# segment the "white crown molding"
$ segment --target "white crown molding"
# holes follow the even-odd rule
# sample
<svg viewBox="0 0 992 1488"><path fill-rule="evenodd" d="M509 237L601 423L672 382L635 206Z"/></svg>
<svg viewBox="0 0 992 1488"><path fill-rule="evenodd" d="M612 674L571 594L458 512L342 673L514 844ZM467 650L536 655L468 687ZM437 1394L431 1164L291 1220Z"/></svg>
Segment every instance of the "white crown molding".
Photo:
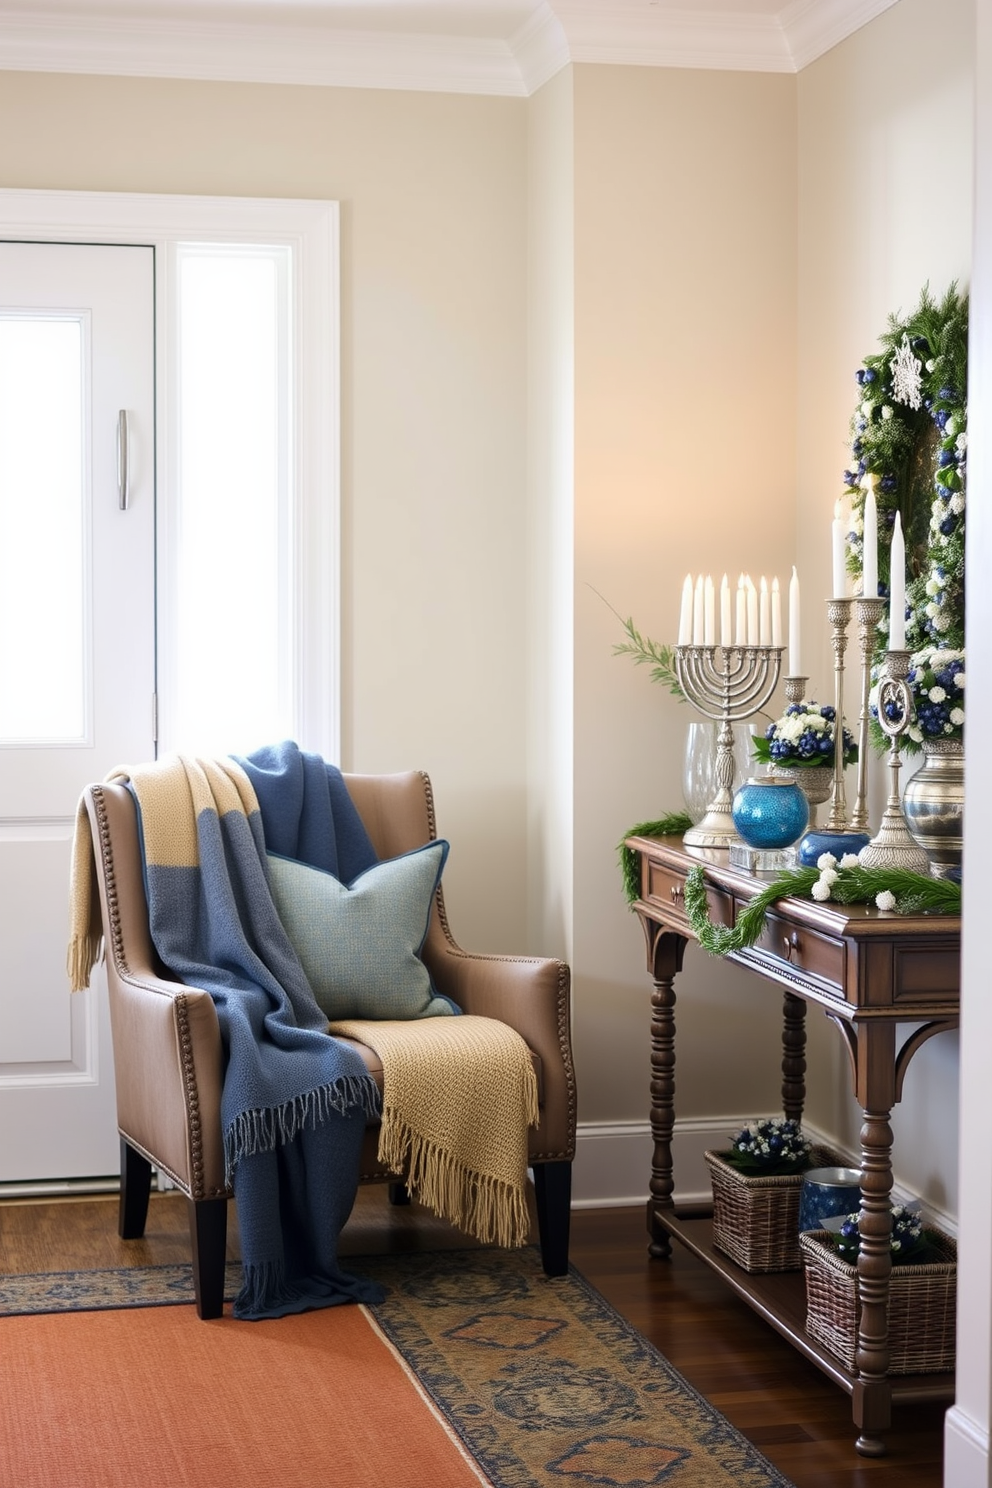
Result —
<svg viewBox="0 0 992 1488"><path fill-rule="evenodd" d="M231 20L179 18L131 14L114 16L29 8L0 10L0 69L446 92L523 97L530 95L570 62L664 67L783 72L797 72L898 1L894 0L790 0L780 11L729 11L683 2L681 8L632 0L534 0L531 16L510 36L343 30L331 24L304 26L247 20L248 7L232 6Z"/></svg>
<svg viewBox="0 0 992 1488"><path fill-rule="evenodd" d="M554 0L566 36L572 62L660 67L789 72L795 70L784 31L776 14L728 12L624 3L616 3L608 7L583 0Z"/></svg>
<svg viewBox="0 0 992 1488"><path fill-rule="evenodd" d="M791 0L780 15L794 63L794 69L798 72L898 2L898 0L828 0Z"/></svg>
<svg viewBox="0 0 992 1488"><path fill-rule="evenodd" d="M566 66L570 60L569 47L562 24L547 0L539 0L530 17L511 37L509 45L519 69L526 94L530 96Z"/></svg>
<svg viewBox="0 0 992 1488"><path fill-rule="evenodd" d="M83 73L225 81L523 96L525 89L519 66L507 41L496 38L350 31L330 28L262 24L174 21L160 19L66 16L22 12L0 16L0 70Z"/></svg>

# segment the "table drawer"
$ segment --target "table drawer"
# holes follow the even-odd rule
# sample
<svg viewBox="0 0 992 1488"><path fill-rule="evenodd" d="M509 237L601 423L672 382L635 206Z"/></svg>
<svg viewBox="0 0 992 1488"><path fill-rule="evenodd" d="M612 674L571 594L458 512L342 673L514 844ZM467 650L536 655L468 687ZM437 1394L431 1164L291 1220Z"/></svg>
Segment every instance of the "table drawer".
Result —
<svg viewBox="0 0 992 1488"><path fill-rule="evenodd" d="M644 888L646 902L664 909L664 923L689 928L684 905L685 874L654 861L647 860L647 882ZM707 901L710 918L714 924L731 926L734 922L734 901L732 895L726 890L707 884Z"/></svg>
<svg viewBox="0 0 992 1488"><path fill-rule="evenodd" d="M770 913L761 936L754 948L816 979L822 990L832 991L841 999L845 997L847 948L844 941L810 928L789 923Z"/></svg>

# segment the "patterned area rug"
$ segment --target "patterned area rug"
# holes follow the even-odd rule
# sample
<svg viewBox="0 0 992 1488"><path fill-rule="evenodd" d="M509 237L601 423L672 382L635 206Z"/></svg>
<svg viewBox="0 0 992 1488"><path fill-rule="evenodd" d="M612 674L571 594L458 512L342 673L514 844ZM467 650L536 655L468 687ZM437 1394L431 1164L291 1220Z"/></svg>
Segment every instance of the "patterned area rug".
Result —
<svg viewBox="0 0 992 1488"><path fill-rule="evenodd" d="M390 1291L385 1303L371 1310L377 1322L495 1488L560 1488L569 1483L614 1488L731 1488L791 1488L787 1480L574 1270L566 1278L546 1279L535 1248L520 1251L480 1250L352 1259L355 1269L380 1279ZM3 1279L0 1283L0 1314L152 1306L191 1300L189 1268L167 1266L108 1272L82 1272ZM238 1286L238 1267L230 1267L229 1294Z"/></svg>

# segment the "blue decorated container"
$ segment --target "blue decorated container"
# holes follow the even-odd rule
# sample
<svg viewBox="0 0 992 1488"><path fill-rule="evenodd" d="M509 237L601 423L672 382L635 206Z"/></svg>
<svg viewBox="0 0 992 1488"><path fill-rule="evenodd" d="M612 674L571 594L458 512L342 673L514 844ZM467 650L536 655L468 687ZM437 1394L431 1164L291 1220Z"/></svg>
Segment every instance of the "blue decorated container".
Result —
<svg viewBox="0 0 992 1488"><path fill-rule="evenodd" d="M800 866L812 867L817 865L819 857L825 853L831 853L839 862L843 856L850 854L857 855L871 840L868 834L853 830L847 831L832 831L828 829L808 831L799 843L797 849L797 861Z"/></svg>
<svg viewBox="0 0 992 1488"><path fill-rule="evenodd" d="M779 849L794 843L804 832L808 824L809 808L805 795L795 782L770 776L746 781L739 787L733 799L732 816L738 835L751 847L762 849Z"/></svg>

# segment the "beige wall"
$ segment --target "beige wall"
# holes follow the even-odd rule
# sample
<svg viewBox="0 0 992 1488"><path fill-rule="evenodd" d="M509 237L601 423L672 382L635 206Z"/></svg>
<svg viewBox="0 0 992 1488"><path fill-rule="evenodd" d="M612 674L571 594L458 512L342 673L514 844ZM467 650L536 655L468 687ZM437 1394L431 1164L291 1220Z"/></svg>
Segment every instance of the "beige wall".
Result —
<svg viewBox="0 0 992 1488"><path fill-rule="evenodd" d="M575 866L573 852L573 782L574 640L572 631L574 514L574 122L572 69L563 69L528 104L528 678L528 834L527 849L528 947L572 957Z"/></svg>
<svg viewBox="0 0 992 1488"><path fill-rule="evenodd" d="M794 554L796 185L795 78L783 76L583 66L575 67L576 356L575 443L575 967L578 1065L585 1120L644 1118L648 1071L649 984L640 929L620 896L615 845L629 826L681 808L681 753L690 711L612 649L622 630L598 594L657 641L674 642L682 578L689 571L788 575ZM777 1104L778 1000L740 974L692 949L681 984L678 1115L744 1115Z"/></svg>
<svg viewBox="0 0 992 1488"><path fill-rule="evenodd" d="M437 95L7 73L0 75L0 184L11 187L331 198L341 201L343 364L343 764L364 771L425 767L434 780L441 829L454 843L446 874L451 922L466 946L522 949L525 936L525 613L526 153L526 107L523 101Z"/></svg>
<svg viewBox="0 0 992 1488"><path fill-rule="evenodd" d="M927 280L938 297L954 279L967 288L971 265L974 0L943 0L939 24L939 65L935 66L934 9L928 0L903 0L799 74L799 353L797 555L804 582L804 637L809 637L808 663L826 691L831 665L826 625L818 614L829 587L829 523L848 458L848 426L856 401L855 369L875 347L891 313L912 311ZM922 1049L911 1066L894 1123L896 1176L952 1215L957 1212L957 1121L958 1055L956 1035L945 1034ZM847 1070L835 1041L822 1046L836 1066L836 1078L811 1084L810 1116L855 1145L859 1119L847 1092ZM881 760L870 767L878 786L885 781Z"/></svg>

